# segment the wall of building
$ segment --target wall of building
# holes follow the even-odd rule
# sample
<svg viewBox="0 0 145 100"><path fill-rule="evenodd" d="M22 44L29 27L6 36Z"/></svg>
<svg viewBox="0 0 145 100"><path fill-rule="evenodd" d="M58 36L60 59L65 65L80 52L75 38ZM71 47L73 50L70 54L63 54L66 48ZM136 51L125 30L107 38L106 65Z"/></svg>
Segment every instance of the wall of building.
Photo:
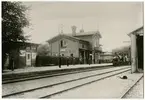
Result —
<svg viewBox="0 0 145 100"><path fill-rule="evenodd" d="M101 58L104 60L112 60L113 58L113 56L111 55L101 55Z"/></svg>
<svg viewBox="0 0 145 100"><path fill-rule="evenodd" d="M133 31L130 35L131 39L131 68L132 66L131 71L133 73L135 73L139 71L138 69L139 67L138 68L139 60L138 62L139 58L138 60L139 54L138 56L138 51L141 51L137 49L139 49L138 46L137 39L137 35L142 36L143 36L143 27L139 29L134 32ZM143 68L143 63L142 65L142 70ZM144 48L139 48L142 49Z"/></svg>
<svg viewBox="0 0 145 100"><path fill-rule="evenodd" d="M99 47L100 43L99 45L99 38L95 35L87 35L85 36L77 36L78 38L88 41L90 43L90 47L91 49L95 47Z"/></svg>
<svg viewBox="0 0 145 100"><path fill-rule="evenodd" d="M90 47L87 43L79 42L79 49L82 49L89 50L89 46Z"/></svg>
<svg viewBox="0 0 145 100"><path fill-rule="evenodd" d="M77 36L78 38L88 41L90 43L90 47L92 47L93 40L92 39L92 35L86 36L88 35L84 36Z"/></svg>
<svg viewBox="0 0 145 100"><path fill-rule="evenodd" d="M36 54L37 46L27 46L26 49L21 49L20 51L19 60L20 58L19 64L22 66L35 66L36 57L37 53Z"/></svg>
<svg viewBox="0 0 145 100"><path fill-rule="evenodd" d="M68 39L64 38L62 38L52 43L50 43L51 47L50 45L51 49L51 52L52 56L58 56L59 54L59 49L60 51L61 56L63 54L65 56L70 56L72 53L74 57L79 57L78 46L79 48L78 41ZM62 48L59 46L59 44L61 40L65 40L67 42L67 46L64 48ZM58 48L60 47L60 49Z"/></svg>
<svg viewBox="0 0 145 100"><path fill-rule="evenodd" d="M54 56L58 56L59 50L59 41L56 41L50 44L51 48L50 47L51 53L51 55Z"/></svg>
<svg viewBox="0 0 145 100"><path fill-rule="evenodd" d="M92 45L93 49L95 47L99 47L100 43L99 42L99 36L98 38L95 34L92 38L92 42L93 40Z"/></svg>
<svg viewBox="0 0 145 100"><path fill-rule="evenodd" d="M94 50L94 48L100 50L99 44L100 46L99 41L99 37L96 35L87 35L85 36L77 36L78 38L88 41L90 44L89 50ZM98 63L99 55L99 53L95 53L95 52L96 51L92 52L92 63Z"/></svg>

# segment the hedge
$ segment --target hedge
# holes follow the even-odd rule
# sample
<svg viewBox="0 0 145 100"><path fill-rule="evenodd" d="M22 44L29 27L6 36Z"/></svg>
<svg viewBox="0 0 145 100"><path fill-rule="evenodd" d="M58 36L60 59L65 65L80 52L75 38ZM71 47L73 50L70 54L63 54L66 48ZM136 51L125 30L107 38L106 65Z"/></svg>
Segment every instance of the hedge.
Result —
<svg viewBox="0 0 145 100"><path fill-rule="evenodd" d="M47 66L54 65L58 65L60 60L61 60L61 65L67 65L67 61L69 64L69 65L74 64L79 64L80 62L79 63L79 58L72 57L66 58L68 57L59 57L61 58L54 56L36 56L36 61L35 65L38 67L39 66Z"/></svg>

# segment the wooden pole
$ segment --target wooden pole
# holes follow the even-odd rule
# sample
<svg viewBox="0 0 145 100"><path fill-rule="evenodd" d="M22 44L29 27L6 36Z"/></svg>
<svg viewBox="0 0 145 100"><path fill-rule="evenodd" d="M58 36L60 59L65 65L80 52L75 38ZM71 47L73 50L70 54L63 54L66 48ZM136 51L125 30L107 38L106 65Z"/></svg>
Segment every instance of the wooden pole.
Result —
<svg viewBox="0 0 145 100"><path fill-rule="evenodd" d="M59 52L58 50L59 54L59 65L58 63L60 69L61 67L61 58L60 53L60 49L61 45L60 47L61 43L61 38L58 42L58 45L59 49L58 47Z"/></svg>

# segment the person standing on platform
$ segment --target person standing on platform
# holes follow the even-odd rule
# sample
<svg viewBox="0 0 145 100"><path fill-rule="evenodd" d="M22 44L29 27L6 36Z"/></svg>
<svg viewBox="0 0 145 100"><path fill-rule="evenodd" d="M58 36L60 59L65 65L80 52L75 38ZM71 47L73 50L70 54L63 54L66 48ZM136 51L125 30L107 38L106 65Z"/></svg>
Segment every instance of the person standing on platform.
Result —
<svg viewBox="0 0 145 100"><path fill-rule="evenodd" d="M59 55L59 68L61 68L61 55Z"/></svg>
<svg viewBox="0 0 145 100"><path fill-rule="evenodd" d="M69 66L69 57L67 57L67 66Z"/></svg>
<svg viewBox="0 0 145 100"><path fill-rule="evenodd" d="M73 65L75 65L75 57L73 57Z"/></svg>
<svg viewBox="0 0 145 100"><path fill-rule="evenodd" d="M92 59L91 61L92 55L93 54L89 54L89 64L90 66Z"/></svg>

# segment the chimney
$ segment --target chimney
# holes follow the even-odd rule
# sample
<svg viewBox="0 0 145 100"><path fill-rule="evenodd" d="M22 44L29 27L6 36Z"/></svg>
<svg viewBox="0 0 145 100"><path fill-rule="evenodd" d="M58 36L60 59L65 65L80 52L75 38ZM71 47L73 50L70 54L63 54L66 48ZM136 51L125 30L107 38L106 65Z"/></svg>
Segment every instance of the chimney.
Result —
<svg viewBox="0 0 145 100"><path fill-rule="evenodd" d="M80 33L83 33L85 31L82 29L81 28Z"/></svg>
<svg viewBox="0 0 145 100"><path fill-rule="evenodd" d="M82 26L82 30L81 28L80 33L83 33L84 32L83 25Z"/></svg>
<svg viewBox="0 0 145 100"><path fill-rule="evenodd" d="M72 28L72 36L75 36L76 34L76 28L78 27L75 26L70 27Z"/></svg>

